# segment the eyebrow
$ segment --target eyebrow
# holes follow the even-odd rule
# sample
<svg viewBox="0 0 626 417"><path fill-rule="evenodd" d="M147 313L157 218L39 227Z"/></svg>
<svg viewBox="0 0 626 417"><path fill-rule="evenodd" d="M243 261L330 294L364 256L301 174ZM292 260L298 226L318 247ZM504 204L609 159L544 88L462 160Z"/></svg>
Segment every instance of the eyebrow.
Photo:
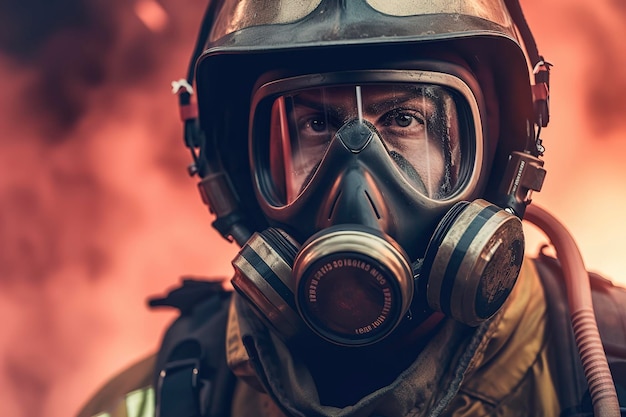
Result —
<svg viewBox="0 0 626 417"><path fill-rule="evenodd" d="M386 112L396 107L400 104L406 103L416 99L421 100L431 105L434 104L433 99L424 94L421 88L419 91L413 92L409 92L399 95L395 95L391 98L385 99L381 101L376 101L367 105L365 109L367 113L379 114L380 113Z"/></svg>
<svg viewBox="0 0 626 417"><path fill-rule="evenodd" d="M420 88L394 95L391 97L384 97L381 101L377 101L367 104L364 109L364 114L378 114L386 112L393 109L399 105L414 100L422 100L430 105L434 105L434 99L425 94L423 90ZM319 100L313 99L308 99L300 94L298 94L291 97L292 103L298 106L305 106L314 110L327 114L340 120L345 120L349 114L344 106L338 105L332 102L324 103Z"/></svg>
<svg viewBox="0 0 626 417"><path fill-rule="evenodd" d="M330 117L335 117L341 120L345 119L346 113L344 107L336 105L332 105L332 103L323 103L319 101L304 98L299 95L290 97L294 106L304 106L320 112L326 114L330 113Z"/></svg>

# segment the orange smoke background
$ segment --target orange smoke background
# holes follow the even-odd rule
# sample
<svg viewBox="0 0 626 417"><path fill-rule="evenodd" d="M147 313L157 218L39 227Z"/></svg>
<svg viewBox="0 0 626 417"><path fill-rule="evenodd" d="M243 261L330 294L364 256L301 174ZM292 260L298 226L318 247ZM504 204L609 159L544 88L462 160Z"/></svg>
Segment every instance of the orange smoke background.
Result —
<svg viewBox="0 0 626 417"><path fill-rule="evenodd" d="M64 417L74 415L89 395L115 372L156 349L164 327L173 317L172 312L147 310L145 299L179 283L179 275L229 276L235 248L210 228L211 220L185 170L189 157L183 146L175 99L169 93L169 81L183 77L206 0L164 1L80 0L22 0L0 3L0 307L0 414L16 417ZM621 40L626 37L626 3L621 0L549 0L522 1L542 53L555 65L552 72L552 122L543 134L548 175L544 188L533 200L557 215L576 237L588 267L626 285L623 208L626 203L626 140L626 56ZM535 252L543 237L531 226L529 252Z"/></svg>

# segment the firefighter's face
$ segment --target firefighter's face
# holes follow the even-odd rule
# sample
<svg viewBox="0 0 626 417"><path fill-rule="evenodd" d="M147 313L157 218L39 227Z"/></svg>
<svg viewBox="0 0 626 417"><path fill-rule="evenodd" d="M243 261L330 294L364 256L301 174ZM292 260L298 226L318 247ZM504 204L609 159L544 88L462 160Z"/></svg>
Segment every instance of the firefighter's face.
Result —
<svg viewBox="0 0 626 417"><path fill-rule="evenodd" d="M359 87L339 87L306 91L291 97L289 109L290 117L293 121L290 133L292 140L291 152L292 172L296 174L287 191L289 195L295 197L303 187L306 179L322 158L329 143L336 133L347 121L356 119L369 121L378 130L390 155L395 155L399 160L408 162L422 181L429 196L436 195L443 180L445 164L445 159L442 147L443 139L437 130L429 126L437 110L434 98L423 93L410 90L402 91L378 85ZM403 167L405 171L409 171L409 166Z"/></svg>

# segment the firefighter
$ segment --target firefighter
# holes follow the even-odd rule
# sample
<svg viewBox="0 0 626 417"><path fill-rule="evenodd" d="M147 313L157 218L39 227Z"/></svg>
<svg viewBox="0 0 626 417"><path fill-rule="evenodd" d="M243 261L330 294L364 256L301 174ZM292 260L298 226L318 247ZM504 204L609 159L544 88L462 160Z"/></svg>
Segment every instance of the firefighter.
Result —
<svg viewBox="0 0 626 417"><path fill-rule="evenodd" d="M117 410L141 403L141 415L176 416L534 416L585 415L593 412L620 415L606 359L599 367L609 375L607 400L587 387L568 317L560 265L553 260L525 258L522 223L533 193L540 190L545 174L540 131L549 121L549 64L540 56L517 1L489 0L454 1L342 0L216 0L209 3L188 78L174 83L185 125L185 141L194 159L189 171L200 178L199 190L215 217L214 228L242 248L233 261L233 293L210 282L190 281L152 304L178 307L182 315L165 334L159 353L125 373L94 398L81 415L117 415L111 397L125 398ZM527 213L543 222L543 212Z"/></svg>

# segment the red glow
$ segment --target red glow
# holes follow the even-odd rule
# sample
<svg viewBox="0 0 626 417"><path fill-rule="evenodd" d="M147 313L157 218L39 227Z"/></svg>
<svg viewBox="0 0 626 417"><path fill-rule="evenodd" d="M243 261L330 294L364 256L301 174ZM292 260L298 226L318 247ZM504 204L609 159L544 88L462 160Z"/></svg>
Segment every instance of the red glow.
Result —
<svg viewBox="0 0 626 417"><path fill-rule="evenodd" d="M135 11L137 15L147 27L153 31L158 32L162 31L166 27L168 20L167 14L159 3L153 0L138 0L135 4Z"/></svg>
<svg viewBox="0 0 626 417"><path fill-rule="evenodd" d="M195 181L186 176L187 152L183 149L175 99L169 95L169 81L183 77L205 2L163 3L163 15L154 8L141 12L122 2L113 2L95 36L85 45L77 28L56 33L41 50L43 67L29 64L31 57L16 59L0 54L0 110L0 243L0 314L5 318L0 335L0 407L1 415L62 417L74 415L86 398L114 372L156 349L164 326L173 316L168 312L148 312L144 299L177 284L179 275L229 276L235 249L210 228L211 219L196 192ZM622 254L626 227L621 215L626 202L625 134L626 60L620 42L626 35L626 7L619 1L552 0L544 2L526 0L523 5L542 54L555 65L552 72L552 122L543 135L548 175L543 191L535 195L535 202L555 213L576 237L588 267L626 285L626 257ZM69 48L84 50L75 82L65 78L72 56L62 52ZM34 99L43 91L52 96L62 91L67 108L57 109L59 101ZM531 251L542 238L531 229ZM67 82L59 87L59 76Z"/></svg>
<svg viewBox="0 0 626 417"><path fill-rule="evenodd" d="M622 218L626 199L626 168L622 156L626 151L626 121L623 117L626 106L626 74L622 70L626 64L626 57L622 52L621 40L626 36L626 28L623 24L626 13L626 5L622 2L608 0L592 3L581 1L552 0L548 2L523 2L528 20L533 28L541 52L554 66L551 78L551 124L542 135L546 149L545 162L548 173L542 192L535 195L534 201L556 214L575 237L588 268L599 272L621 284L626 286L626 259L623 254L626 227Z"/></svg>

